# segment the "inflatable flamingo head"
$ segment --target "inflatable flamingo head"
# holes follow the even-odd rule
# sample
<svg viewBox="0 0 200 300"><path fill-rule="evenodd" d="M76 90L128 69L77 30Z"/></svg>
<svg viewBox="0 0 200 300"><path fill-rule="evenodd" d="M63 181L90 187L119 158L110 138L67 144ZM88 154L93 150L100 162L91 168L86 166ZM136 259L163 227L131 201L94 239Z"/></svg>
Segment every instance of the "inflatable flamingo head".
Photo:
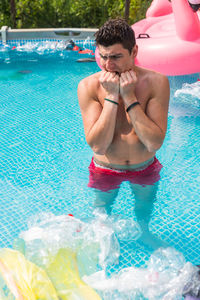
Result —
<svg viewBox="0 0 200 300"><path fill-rule="evenodd" d="M171 0L153 0L150 6L147 10L146 15L146 17L157 17L167 15L171 13L172 13L172 9ZM200 7L200 0L186 0L189 4L195 13Z"/></svg>
<svg viewBox="0 0 200 300"><path fill-rule="evenodd" d="M200 10L200 0L188 0L189 3L194 12L198 11L199 8Z"/></svg>
<svg viewBox="0 0 200 300"><path fill-rule="evenodd" d="M171 13L172 13L172 6L170 1L168 0L153 0L150 6L147 10L146 15L146 17L157 17L167 15Z"/></svg>

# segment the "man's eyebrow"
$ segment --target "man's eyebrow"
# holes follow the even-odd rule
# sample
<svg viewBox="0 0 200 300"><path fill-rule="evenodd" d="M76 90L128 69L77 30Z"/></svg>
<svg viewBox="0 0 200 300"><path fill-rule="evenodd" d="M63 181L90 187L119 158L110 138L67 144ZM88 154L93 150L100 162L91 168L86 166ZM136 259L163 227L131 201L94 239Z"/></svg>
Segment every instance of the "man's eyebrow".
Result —
<svg viewBox="0 0 200 300"><path fill-rule="evenodd" d="M114 57L119 57L124 56L120 53L108 55L104 55L99 52L99 55L102 57L107 57L105 58Z"/></svg>

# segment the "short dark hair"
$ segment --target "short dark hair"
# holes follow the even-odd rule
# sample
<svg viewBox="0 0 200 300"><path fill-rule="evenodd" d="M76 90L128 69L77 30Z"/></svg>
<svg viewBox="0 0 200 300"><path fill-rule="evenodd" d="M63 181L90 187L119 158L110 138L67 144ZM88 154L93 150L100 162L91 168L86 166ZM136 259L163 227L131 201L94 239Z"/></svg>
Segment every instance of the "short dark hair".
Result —
<svg viewBox="0 0 200 300"><path fill-rule="evenodd" d="M101 45L106 47L111 46L118 43L123 45L124 48L129 50L130 54L132 50L136 43L135 36L135 34L133 30L125 20L120 18L116 18L118 19L111 19L105 22L99 29L95 34L95 36L96 46Z"/></svg>

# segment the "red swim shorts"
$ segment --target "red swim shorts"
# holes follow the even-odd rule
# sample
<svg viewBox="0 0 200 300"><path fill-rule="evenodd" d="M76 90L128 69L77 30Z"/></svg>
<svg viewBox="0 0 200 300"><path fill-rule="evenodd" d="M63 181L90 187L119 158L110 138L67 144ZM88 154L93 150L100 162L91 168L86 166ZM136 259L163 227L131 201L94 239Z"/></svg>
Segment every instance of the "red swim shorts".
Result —
<svg viewBox="0 0 200 300"><path fill-rule="evenodd" d="M89 166L89 180L88 187L95 188L104 192L108 192L110 190L117 189L123 181L128 181L134 184L139 184L143 186L152 185L157 182L160 178L160 171L163 167L156 157L155 157L153 162L144 169L138 171L123 170L119 170L104 168L98 165L96 165L93 158Z"/></svg>

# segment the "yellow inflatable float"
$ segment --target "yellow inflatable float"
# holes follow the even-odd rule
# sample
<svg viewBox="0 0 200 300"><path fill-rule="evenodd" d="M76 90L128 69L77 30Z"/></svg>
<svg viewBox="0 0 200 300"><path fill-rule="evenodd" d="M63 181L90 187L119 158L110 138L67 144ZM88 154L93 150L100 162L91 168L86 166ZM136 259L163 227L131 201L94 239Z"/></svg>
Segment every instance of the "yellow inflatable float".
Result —
<svg viewBox="0 0 200 300"><path fill-rule="evenodd" d="M70 249L65 248L59 250L49 265L46 265L45 269L55 288L59 297L59 299L66 300L102 300L97 293L80 279L78 268L76 260L76 254Z"/></svg>
<svg viewBox="0 0 200 300"><path fill-rule="evenodd" d="M78 268L76 261L76 255L72 250L65 248L58 251L56 255L49 260L50 263L41 268L26 259L23 254L15 250L3 248L4 249L0 249L0 293L1 299L10 300L101 300L98 294L91 288L82 281L79 275Z"/></svg>
<svg viewBox="0 0 200 300"><path fill-rule="evenodd" d="M28 261L20 252L10 249L2 248L4 249L0 249L0 272L1 278L5 281L1 288L2 299L31 300L59 300L56 291L46 273L46 272L34 264ZM16 298L11 298L14 296Z"/></svg>

